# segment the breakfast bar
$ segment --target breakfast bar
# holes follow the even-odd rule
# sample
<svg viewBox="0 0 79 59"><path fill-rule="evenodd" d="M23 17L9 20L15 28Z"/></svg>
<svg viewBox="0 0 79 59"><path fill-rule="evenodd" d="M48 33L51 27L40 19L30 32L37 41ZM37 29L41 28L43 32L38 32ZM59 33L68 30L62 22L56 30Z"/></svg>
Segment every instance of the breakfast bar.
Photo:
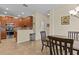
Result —
<svg viewBox="0 0 79 59"><path fill-rule="evenodd" d="M30 34L33 33L33 30L20 29L18 30L17 31L17 43L22 43L23 42L30 41Z"/></svg>

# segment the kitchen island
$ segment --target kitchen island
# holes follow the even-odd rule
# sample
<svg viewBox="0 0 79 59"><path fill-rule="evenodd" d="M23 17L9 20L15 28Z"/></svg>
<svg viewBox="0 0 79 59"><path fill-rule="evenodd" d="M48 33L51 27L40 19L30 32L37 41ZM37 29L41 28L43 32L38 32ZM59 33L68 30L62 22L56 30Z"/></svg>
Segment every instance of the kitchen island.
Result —
<svg viewBox="0 0 79 59"><path fill-rule="evenodd" d="M33 30L30 30L26 29L28 30L24 29L20 29L18 30L17 31L17 43L22 43L23 42L30 41L30 34L33 33Z"/></svg>

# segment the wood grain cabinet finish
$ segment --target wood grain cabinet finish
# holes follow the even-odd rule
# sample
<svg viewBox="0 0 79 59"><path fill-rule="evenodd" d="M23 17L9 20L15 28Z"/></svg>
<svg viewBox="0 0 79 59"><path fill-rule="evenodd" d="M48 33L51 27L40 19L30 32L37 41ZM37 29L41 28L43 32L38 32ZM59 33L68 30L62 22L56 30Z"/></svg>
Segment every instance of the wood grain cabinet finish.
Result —
<svg viewBox="0 0 79 59"><path fill-rule="evenodd" d="M0 25L4 27L5 30L6 28L6 24L9 23L14 23L14 26L15 28L20 27L24 27L22 28L26 27L24 28L28 27L26 28L32 28L33 24L33 16L29 16L20 18L15 19L14 17L10 16L0 16L0 22L1 24ZM6 29L5 31L4 29L1 33L1 37L2 39L6 39L7 35ZM14 31L14 37L18 38L17 37L17 33L18 32Z"/></svg>
<svg viewBox="0 0 79 59"><path fill-rule="evenodd" d="M18 32L14 31L14 37L17 43L17 33Z"/></svg>
<svg viewBox="0 0 79 59"><path fill-rule="evenodd" d="M1 34L1 39L6 39L7 37L7 32L6 31L2 31Z"/></svg>

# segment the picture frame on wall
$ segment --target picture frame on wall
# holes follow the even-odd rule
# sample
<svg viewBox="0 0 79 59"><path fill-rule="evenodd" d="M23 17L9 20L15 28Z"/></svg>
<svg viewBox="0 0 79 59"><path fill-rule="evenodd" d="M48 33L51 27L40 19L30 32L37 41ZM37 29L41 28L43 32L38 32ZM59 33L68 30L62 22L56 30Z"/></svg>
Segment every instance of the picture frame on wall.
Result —
<svg viewBox="0 0 79 59"><path fill-rule="evenodd" d="M70 23L70 16L69 15L67 16L62 16L61 19L61 25L69 25Z"/></svg>

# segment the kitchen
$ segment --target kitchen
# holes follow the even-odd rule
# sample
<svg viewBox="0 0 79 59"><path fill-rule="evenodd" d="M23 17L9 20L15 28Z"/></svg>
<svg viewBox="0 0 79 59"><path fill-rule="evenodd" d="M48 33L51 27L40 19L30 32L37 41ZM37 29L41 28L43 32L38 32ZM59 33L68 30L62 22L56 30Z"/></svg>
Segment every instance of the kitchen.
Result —
<svg viewBox="0 0 79 59"><path fill-rule="evenodd" d="M12 38L15 38L16 43L17 41L17 34L18 30L32 30L33 28L33 24L32 26L33 21L33 17L31 16L24 17L20 17L6 16L0 16L0 24L1 22L0 26L2 27L1 34L1 40L3 40L4 38L4 40ZM21 32L21 34L22 34L22 33Z"/></svg>

